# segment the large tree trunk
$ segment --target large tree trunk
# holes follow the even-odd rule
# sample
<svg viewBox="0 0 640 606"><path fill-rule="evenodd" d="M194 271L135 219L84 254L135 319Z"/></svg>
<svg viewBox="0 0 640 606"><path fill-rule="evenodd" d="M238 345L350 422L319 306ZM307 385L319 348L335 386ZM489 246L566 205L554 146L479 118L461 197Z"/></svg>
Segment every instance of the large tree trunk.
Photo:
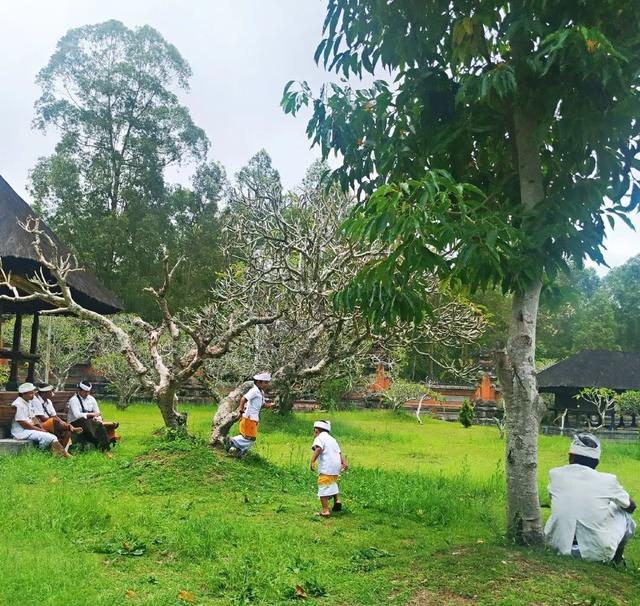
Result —
<svg viewBox="0 0 640 606"><path fill-rule="evenodd" d="M212 420L211 427L211 432L209 440L210 447L223 446L223 440L228 434L231 427L238 419L239 415L237 411L241 397L254 385L254 381L246 381L229 393L220 403Z"/></svg>
<svg viewBox="0 0 640 606"><path fill-rule="evenodd" d="M156 393L156 398L158 406L160 410L166 427L174 430L185 431L187 422L187 413L181 413L176 410L175 406L177 402L176 391L174 388L168 388L164 390Z"/></svg>
<svg viewBox="0 0 640 606"><path fill-rule="evenodd" d="M538 491L537 470L537 456L540 415L544 408L538 395L535 368L535 341L536 321L541 285L539 281L522 293L516 293L514 297L508 344L505 358L499 365L500 377L506 404L507 431L506 441L507 527L509 537L519 543L529 545L542 543L544 538L542 530Z"/></svg>
<svg viewBox="0 0 640 606"><path fill-rule="evenodd" d="M509 537L521 544L540 544L544 540L538 494L537 471L538 434L541 409L541 401L538 393L535 369L535 342L538 307L542 281L538 279L514 295L506 358L501 365L501 379L506 403L507 423L506 456L507 508L507 528ZM518 105L514 112L514 126L520 186L521 203L530 213L544 197L544 188L539 149L536 133L537 122L533 108Z"/></svg>

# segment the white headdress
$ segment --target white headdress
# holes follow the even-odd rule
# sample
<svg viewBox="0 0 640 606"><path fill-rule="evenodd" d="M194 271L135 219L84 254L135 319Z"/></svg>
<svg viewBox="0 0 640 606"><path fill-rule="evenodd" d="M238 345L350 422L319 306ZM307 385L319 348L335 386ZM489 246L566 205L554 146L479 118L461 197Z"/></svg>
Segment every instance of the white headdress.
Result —
<svg viewBox="0 0 640 606"><path fill-rule="evenodd" d="M569 450L569 454L579 455L599 460L601 456L601 446L599 440L593 434L587 433L581 433L576 435L575 435Z"/></svg>
<svg viewBox="0 0 640 606"><path fill-rule="evenodd" d="M331 425L330 421L321 420L314 422L314 428L322 429L325 430L330 433L331 431Z"/></svg>
<svg viewBox="0 0 640 606"><path fill-rule="evenodd" d="M78 385L78 388L85 391L91 391L92 387L91 383L85 381L81 381Z"/></svg>
<svg viewBox="0 0 640 606"><path fill-rule="evenodd" d="M263 372L253 376L253 380L256 381L262 381L269 382L273 379L272 378L271 374L268 372Z"/></svg>
<svg viewBox="0 0 640 606"><path fill-rule="evenodd" d="M25 394L29 392L33 392L36 391L36 388L32 383L29 382L21 384L18 388L18 392L21 394Z"/></svg>

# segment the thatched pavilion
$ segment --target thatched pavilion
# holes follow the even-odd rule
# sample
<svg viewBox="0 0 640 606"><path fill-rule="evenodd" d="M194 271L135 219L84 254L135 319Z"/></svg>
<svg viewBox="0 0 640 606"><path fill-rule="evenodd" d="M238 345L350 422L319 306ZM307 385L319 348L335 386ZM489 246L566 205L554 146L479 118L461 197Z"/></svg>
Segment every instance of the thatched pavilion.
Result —
<svg viewBox="0 0 640 606"><path fill-rule="evenodd" d="M4 179L0 176L0 258L5 271L11 272L13 284L22 291L29 292L28 278L41 269L32 246L32 237L21 228L19 224L34 216L33 210L9 185ZM0 359L10 360L10 377L7 386L7 390L15 390L18 383L24 380L33 381L35 364L39 359L37 352L37 342L40 312L51 307L43 302L15 303L0 300L0 315L16 315L11 349L5 349L0 342ZM86 308L102 314L112 314L122 310L122 306L114 294L98 282L97 278L86 270L70 273L69 282L75 300ZM29 352L25 353L21 348L21 342L23 319L24 315L31 315L33 319ZM58 248L59 254L67 254L70 250L41 222L42 227L49 233ZM19 378L18 373L20 362L27 362L27 377Z"/></svg>
<svg viewBox="0 0 640 606"><path fill-rule="evenodd" d="M640 390L640 352L627 352L600 350L584 350L538 373L538 388L541 393L551 393L555 394L554 412L557 416L567 409L569 418L573 417L578 425L581 418L595 413L595 407L591 404L575 397L583 388L593 387L598 388L608 388L618 393L630 390Z"/></svg>

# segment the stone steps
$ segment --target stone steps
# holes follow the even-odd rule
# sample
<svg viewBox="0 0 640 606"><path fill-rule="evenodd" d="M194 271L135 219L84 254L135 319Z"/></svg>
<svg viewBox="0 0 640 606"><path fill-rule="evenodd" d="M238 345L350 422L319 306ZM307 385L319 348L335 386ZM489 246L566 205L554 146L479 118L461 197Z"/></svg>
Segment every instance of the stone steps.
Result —
<svg viewBox="0 0 640 606"><path fill-rule="evenodd" d="M9 455L13 455L18 454L24 451L33 447L33 445L30 441L26 440L19 440L7 438L2 438L4 439L0 439L0 456Z"/></svg>

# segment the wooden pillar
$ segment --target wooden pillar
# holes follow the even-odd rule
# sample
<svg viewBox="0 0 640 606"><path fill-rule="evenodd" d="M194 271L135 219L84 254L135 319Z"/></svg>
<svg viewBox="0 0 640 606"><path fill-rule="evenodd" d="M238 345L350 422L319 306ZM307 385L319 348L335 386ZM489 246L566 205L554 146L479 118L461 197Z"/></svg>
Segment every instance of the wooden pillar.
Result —
<svg viewBox="0 0 640 606"><path fill-rule="evenodd" d="M33 316L32 329L31 334L30 353L33 357L37 353L37 349L39 328L39 313L35 312ZM34 373L36 361L35 359L31 358L28 363L27 382L34 382Z"/></svg>
<svg viewBox="0 0 640 606"><path fill-rule="evenodd" d="M20 346L21 342L22 324L22 314L17 313L15 319L13 336L12 351L14 356L11 362L9 380L7 384L7 391L13 391L17 390L18 382L18 369Z"/></svg>

